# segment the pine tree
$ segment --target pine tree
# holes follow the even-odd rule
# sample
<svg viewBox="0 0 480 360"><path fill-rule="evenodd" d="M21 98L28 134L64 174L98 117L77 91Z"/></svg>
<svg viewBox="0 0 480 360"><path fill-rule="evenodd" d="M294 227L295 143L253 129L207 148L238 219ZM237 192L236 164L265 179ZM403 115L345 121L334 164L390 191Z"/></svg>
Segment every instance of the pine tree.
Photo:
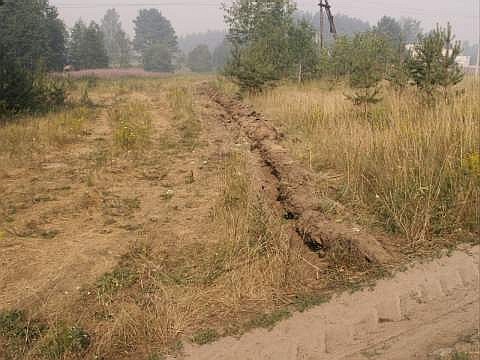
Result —
<svg viewBox="0 0 480 360"><path fill-rule="evenodd" d="M408 44L414 43L417 40L418 36L422 34L421 22L413 18L407 17L405 18L401 18L400 21L401 26L402 30L402 38L405 43Z"/></svg>
<svg viewBox="0 0 480 360"><path fill-rule="evenodd" d="M172 72L174 69L171 50L165 45L158 43L152 45L144 51L143 60L144 64L144 68L146 71L163 72Z"/></svg>
<svg viewBox="0 0 480 360"><path fill-rule="evenodd" d="M413 81L428 97L432 98L440 87L447 97L449 88L459 83L463 78L463 73L461 68L456 62L456 58L461 52L461 44L454 40L451 26L449 23L446 29L439 26L425 36L421 36L407 62L410 75Z"/></svg>
<svg viewBox="0 0 480 360"><path fill-rule="evenodd" d="M120 56L118 60L118 66L122 68L131 66L132 52L132 44L130 40L127 35L123 32L122 32L118 34L116 41L118 45L119 49L119 52Z"/></svg>
<svg viewBox="0 0 480 360"><path fill-rule="evenodd" d="M187 66L194 72L208 72L212 70L212 56L207 45L199 45L191 51L188 55Z"/></svg>
<svg viewBox="0 0 480 360"><path fill-rule="evenodd" d="M218 71L224 70L223 69L230 59L231 53L231 47L230 43L226 40L224 40L223 42L214 49L212 56L212 61L214 69Z"/></svg>
<svg viewBox="0 0 480 360"><path fill-rule="evenodd" d="M48 0L6 0L0 9L0 43L10 57L15 59L21 67L32 70L37 70L44 67L50 70L58 70L63 68L65 60L65 27L62 21L58 18L58 14L55 8L49 5Z"/></svg>
<svg viewBox="0 0 480 360"><path fill-rule="evenodd" d="M84 45L85 41L84 39L86 31L86 26L84 22L80 18L74 25L71 31L70 36L70 40L68 50L68 55L69 63L76 69L83 69L86 67L83 55L84 49Z"/></svg>
<svg viewBox="0 0 480 360"><path fill-rule="evenodd" d="M239 0L235 0L230 7L226 8L226 13L225 17L228 29L227 37L232 46L231 57L229 62L225 68L225 73L237 81L242 88L257 91L266 85L283 78L297 76L299 66L307 64L306 59L307 54L316 57L314 47L314 31L308 26L299 24L294 17L295 7L290 0L259 0L254 2ZM298 46L299 41L304 46Z"/></svg>
<svg viewBox="0 0 480 360"><path fill-rule="evenodd" d="M142 55L144 62L146 65L145 57L153 55L149 48L155 47L155 52L164 54L167 49L170 59L178 50L178 43L176 34L169 20L164 17L157 9L140 9L138 17L134 20L135 28L135 37L133 42L134 48L137 51ZM168 59L166 58L164 63L168 63Z"/></svg>
<svg viewBox="0 0 480 360"><path fill-rule="evenodd" d="M92 21L89 26L86 30L84 40L85 41L84 48L84 52L85 64L86 68L104 68L108 67L109 61L106 49L105 47L103 35L98 24Z"/></svg>
<svg viewBox="0 0 480 360"><path fill-rule="evenodd" d="M64 24L58 17L58 12L56 8L50 7L46 9L46 25L48 44L49 51L46 56L46 65L47 69L59 71L63 70L63 68L67 61L67 48L66 44L67 40L67 32Z"/></svg>
<svg viewBox="0 0 480 360"><path fill-rule="evenodd" d="M129 65L130 51L130 42L126 34L123 30L120 22L120 18L115 9L108 9L101 22L101 28L104 38L105 46L110 62L110 66L115 67L124 67Z"/></svg>
<svg viewBox="0 0 480 360"><path fill-rule="evenodd" d="M350 86L355 92L349 97L355 105L362 106L365 116L368 114L368 109L369 105L380 101L380 82L385 76L384 66L381 60L381 55L388 49L387 41L383 36L379 36L376 32L368 32L361 34L357 34L352 41L351 50L352 48L352 54L350 76Z"/></svg>
<svg viewBox="0 0 480 360"><path fill-rule="evenodd" d="M75 69L85 69L104 68L108 67L109 61L105 47L103 35L98 24L92 21L88 27L80 20L75 23L75 24L71 31L69 51L69 58L71 63Z"/></svg>
<svg viewBox="0 0 480 360"><path fill-rule="evenodd" d="M376 25L373 30L376 34L384 36L387 40L391 42L394 48L399 49L404 42L402 34L402 27L400 23L394 18L386 16L383 16Z"/></svg>

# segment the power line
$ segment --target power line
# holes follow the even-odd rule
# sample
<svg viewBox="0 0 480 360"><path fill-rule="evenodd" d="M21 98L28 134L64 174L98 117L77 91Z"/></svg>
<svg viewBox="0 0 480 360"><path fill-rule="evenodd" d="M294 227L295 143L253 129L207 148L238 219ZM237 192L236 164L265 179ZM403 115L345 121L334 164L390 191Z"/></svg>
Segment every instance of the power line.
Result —
<svg viewBox="0 0 480 360"><path fill-rule="evenodd" d="M191 1L177 2L165 2L130 3L120 3L116 2L91 4L79 3L61 3L55 4L56 7L62 9L89 9L115 7L117 8L126 7L205 7L220 8L224 2L223 1L215 2L210 2L196 3ZM374 7L378 9L378 6L384 6L389 9L395 9L398 13L399 11L406 15L412 15L457 16L465 18L479 18L475 15L469 15L458 13L453 13L450 11L440 11L437 9L432 9L428 10L417 8L400 6L392 4L388 4L378 1L362 1L362 4L353 4L348 0L349 2L348 6L356 8ZM298 1L296 5L301 5L306 6L311 5L311 1ZM337 0L337 2L342 3L342 0Z"/></svg>
<svg viewBox="0 0 480 360"><path fill-rule="evenodd" d="M152 6L150 7L165 6L173 6L190 7L194 6L205 7L219 7L222 5L219 3L195 3L183 2L179 3L163 2L158 2L154 3L113 3L91 4L92 5L76 3L72 4L58 4L54 6L58 8L68 9L87 8L93 8L116 7L145 7Z"/></svg>

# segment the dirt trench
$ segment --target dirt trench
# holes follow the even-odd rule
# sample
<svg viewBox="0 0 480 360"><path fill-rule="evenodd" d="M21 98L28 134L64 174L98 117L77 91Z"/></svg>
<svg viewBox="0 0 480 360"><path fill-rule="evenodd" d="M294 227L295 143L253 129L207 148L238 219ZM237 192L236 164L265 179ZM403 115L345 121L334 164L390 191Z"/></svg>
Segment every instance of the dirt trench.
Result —
<svg viewBox="0 0 480 360"><path fill-rule="evenodd" d="M378 264L387 263L392 257L382 244L382 238L379 234L373 235L354 222L340 222L328 218L320 205L313 174L291 158L287 151L280 143L283 135L264 118L251 107L234 98L222 94L204 85L201 91L206 94L228 114L221 119L228 124L234 123L239 129L252 143L252 148L260 154L262 160L276 180L276 185L278 193L277 200L283 209L284 217L293 221L296 232L307 246L315 252L326 252L335 249L348 253L348 256L354 257Z"/></svg>
<svg viewBox="0 0 480 360"><path fill-rule="evenodd" d="M346 360L393 359L450 359L436 356L439 351L458 343L470 335L478 333L480 326L480 313L479 292L480 288L479 265L480 247L465 247L447 257L422 264L412 265L408 270L398 273L392 278L380 280L373 289L366 289L353 293L345 293L334 296L330 302L301 313L297 313L270 330L258 329L239 337L228 337L214 343L202 346L187 344L181 358L199 360L308 360L341 359ZM231 134L248 139L251 145L260 190L266 192L273 206L288 219L292 221L292 238L304 243L312 250L310 259L315 264L315 253L333 251L339 247L347 248L350 254L373 263L386 264L394 258L383 246L384 238L370 233L354 223L339 223L325 215L317 204L315 176L293 160L280 144L283 136L269 122L247 105L238 100L223 95L203 85L199 92L214 101L218 110L217 114ZM469 356L480 356L479 341L469 345L475 350Z"/></svg>

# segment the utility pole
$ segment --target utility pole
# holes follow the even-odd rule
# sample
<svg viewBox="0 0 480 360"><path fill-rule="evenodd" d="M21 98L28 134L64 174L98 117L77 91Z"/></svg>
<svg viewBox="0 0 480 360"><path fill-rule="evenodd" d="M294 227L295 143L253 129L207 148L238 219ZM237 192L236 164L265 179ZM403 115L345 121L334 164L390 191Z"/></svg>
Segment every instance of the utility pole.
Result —
<svg viewBox="0 0 480 360"><path fill-rule="evenodd" d="M319 6L320 8L319 17L320 15L320 24L319 37L320 49L323 49L324 47L324 40L323 36L324 32L324 5L323 0L320 0Z"/></svg>

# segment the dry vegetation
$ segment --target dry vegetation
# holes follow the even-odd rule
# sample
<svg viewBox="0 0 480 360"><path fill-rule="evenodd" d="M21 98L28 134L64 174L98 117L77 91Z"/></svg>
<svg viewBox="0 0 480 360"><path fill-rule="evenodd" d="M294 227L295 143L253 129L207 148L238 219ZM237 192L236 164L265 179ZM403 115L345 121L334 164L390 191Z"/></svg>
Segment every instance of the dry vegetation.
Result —
<svg viewBox="0 0 480 360"><path fill-rule="evenodd" d="M332 282L331 268L318 266L303 246L293 240L290 226L258 185L259 168L248 145L221 125L207 98L197 93L197 78L99 80L88 78L75 81L70 107L45 116L24 118L0 127L0 265L8 270L0 275L0 349L0 359L161 359L164 353L180 351L183 340L204 344L228 334L237 334L254 327L270 327L294 310L303 310L327 299ZM310 168L331 175L329 182L320 189L332 196L362 214L374 214L375 222L404 235L414 244L460 230L474 233L478 208L480 96L471 82L465 84L467 94L437 108L423 107L412 94L388 92L382 105L374 108L368 118L361 117L345 100L342 88L327 89L316 83L300 87L287 85L250 99L285 131L289 149ZM341 269L352 284L362 277ZM230 92L233 86L219 79L216 86Z"/></svg>
<svg viewBox="0 0 480 360"><path fill-rule="evenodd" d="M321 191L325 191L360 214L360 221L381 227L387 231L405 236L413 247L428 244L431 240L456 234L464 240L478 237L480 162L480 99L479 84L472 79L467 79L461 86L464 90L447 102L441 101L435 106L425 106L413 88L399 93L385 85L382 103L371 107L366 115L347 100L344 94L349 91L343 87L326 83L312 83L302 86L286 85L249 99L252 103L286 133L286 144L295 156L316 172L327 174L331 182L322 184Z"/></svg>
<svg viewBox="0 0 480 360"><path fill-rule="evenodd" d="M289 226L270 205L255 181L256 166L251 162L249 146L235 143L232 137L210 113L205 99L195 93L195 79L156 80L140 79L101 80L86 78L73 83L72 103L67 109L44 116L22 118L4 125L0 130L2 197L0 204L0 250L6 271L0 275L0 293L3 305L0 309L0 348L5 349L0 358L11 359L122 358L159 358L163 353L180 351L182 338L197 343L211 342L221 335L239 333L253 327L269 327L290 314L290 306L302 310L323 301L323 295L316 295L315 289L325 288L327 282L315 280L319 272L305 261L302 248L292 245Z"/></svg>

